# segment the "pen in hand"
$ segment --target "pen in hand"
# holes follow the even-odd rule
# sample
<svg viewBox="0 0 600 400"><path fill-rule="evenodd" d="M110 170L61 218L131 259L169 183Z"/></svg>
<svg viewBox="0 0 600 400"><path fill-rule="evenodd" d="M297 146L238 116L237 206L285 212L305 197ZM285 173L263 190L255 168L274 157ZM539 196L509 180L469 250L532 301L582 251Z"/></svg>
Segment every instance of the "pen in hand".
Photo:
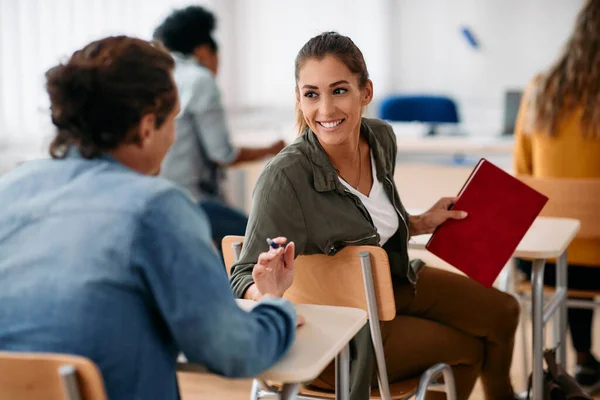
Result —
<svg viewBox="0 0 600 400"><path fill-rule="evenodd" d="M276 250L276 249L280 248L279 244L275 243L272 239L268 238L266 240L269 246L274 249Z"/></svg>

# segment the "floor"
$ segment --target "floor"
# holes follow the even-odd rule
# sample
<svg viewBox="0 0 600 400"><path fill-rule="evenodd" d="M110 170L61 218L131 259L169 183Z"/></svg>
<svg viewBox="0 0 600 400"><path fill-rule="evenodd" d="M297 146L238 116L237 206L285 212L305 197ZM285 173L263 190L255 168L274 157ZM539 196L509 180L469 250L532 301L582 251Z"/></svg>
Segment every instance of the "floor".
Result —
<svg viewBox="0 0 600 400"><path fill-rule="evenodd" d="M251 380L233 380L220 378L212 375L202 375L187 373L181 373L179 377L182 400L222 400L248 400L249 394ZM516 390L525 390L523 375L523 371L520 335L518 333L513 362L513 368L511 374L514 384ZM475 389L470 398L472 400L483 400L484 398L480 385L478 384ZM571 372L574 361L574 357L571 347L568 350L568 363L571 367ZM600 321L597 317L594 322L594 332L600 332ZM594 348L595 354L600 355L600 344L597 339ZM547 333L548 344L550 344L551 334ZM597 394L595 398L600 400L600 394Z"/></svg>

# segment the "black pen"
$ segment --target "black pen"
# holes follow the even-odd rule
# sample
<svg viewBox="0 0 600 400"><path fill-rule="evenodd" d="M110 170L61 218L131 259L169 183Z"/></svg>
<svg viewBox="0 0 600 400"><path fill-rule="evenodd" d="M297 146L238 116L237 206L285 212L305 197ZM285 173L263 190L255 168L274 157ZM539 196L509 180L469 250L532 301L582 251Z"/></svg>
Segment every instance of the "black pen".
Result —
<svg viewBox="0 0 600 400"><path fill-rule="evenodd" d="M281 247L271 239L269 238L266 239L266 240L270 247L276 250L277 249Z"/></svg>

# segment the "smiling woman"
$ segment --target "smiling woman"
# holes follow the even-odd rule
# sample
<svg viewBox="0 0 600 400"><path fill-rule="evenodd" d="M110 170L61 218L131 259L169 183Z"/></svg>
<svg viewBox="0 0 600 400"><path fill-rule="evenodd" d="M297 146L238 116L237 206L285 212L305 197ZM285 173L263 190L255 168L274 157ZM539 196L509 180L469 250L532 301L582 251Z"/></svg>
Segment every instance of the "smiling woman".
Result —
<svg viewBox="0 0 600 400"><path fill-rule="evenodd" d="M349 244L381 246L387 252L393 277L397 317L382 327L389 382L393 382L418 375L431 365L441 362L452 365L459 399L467 399L476 380L480 375L488 399L513 399L514 395L509 377L514 334L518 320L519 304L509 295L483 286L465 277L432 268L424 268L422 260L408 260L407 243L410 236L431 232L449 218L460 219L465 217L460 210L448 210L455 198L443 198L422 215L410 216L403 207L393 179L397 149L393 131L385 121L362 118L363 109L373 98L373 89L362 53L351 39L334 32L327 32L310 39L296 57L296 102L300 137L271 161L257 182L243 249L239 262L233 265L231 275L233 289L239 297L258 299L265 293L284 293L293 282L294 260L287 256L274 268L266 269L259 255L264 248L264 238L282 236L292 241L285 248L297 254L335 254ZM371 373L372 351L368 329L356 335L350 397L354 400L368 398L369 386L377 384ZM335 380L333 364L312 385L332 390Z"/></svg>

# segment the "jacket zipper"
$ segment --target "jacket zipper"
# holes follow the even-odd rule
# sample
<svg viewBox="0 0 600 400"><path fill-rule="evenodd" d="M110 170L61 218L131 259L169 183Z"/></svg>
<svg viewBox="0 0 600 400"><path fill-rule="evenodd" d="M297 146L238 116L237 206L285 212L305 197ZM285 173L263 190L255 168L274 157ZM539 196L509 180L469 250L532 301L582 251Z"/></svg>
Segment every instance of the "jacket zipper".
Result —
<svg viewBox="0 0 600 400"><path fill-rule="evenodd" d="M372 239L377 237L377 234L372 234L372 235L359 239L353 240L349 240L338 242L347 245L351 245L362 242L367 240ZM329 255L333 254L334 253L336 249L335 244L332 244L329 249L328 251Z"/></svg>
<svg viewBox="0 0 600 400"><path fill-rule="evenodd" d="M365 218L366 218L373 228L375 228L372 218L358 197L351 193L348 189L344 188L344 193L351 198L354 202L356 206L361 212Z"/></svg>
<svg viewBox="0 0 600 400"><path fill-rule="evenodd" d="M386 175L386 179L390 185L392 189L392 204L397 213L398 213L404 224L406 229L406 251L408 252L410 236L410 230L407 222L404 216L396 206L395 201L395 192L393 182ZM407 278L413 287L413 294L415 297L417 293L416 282L409 277L410 273L411 266L409 262L407 273Z"/></svg>
<svg viewBox="0 0 600 400"><path fill-rule="evenodd" d="M364 206L363 204L362 208L359 204L360 200L349 191L348 189L344 188L344 193L352 199L357 207L361 212L365 218L366 218L373 228L375 228L373 221L369 214L363 210ZM366 237L354 240L350 240L338 242L347 245L351 245L365 241L370 239L377 238L378 234L375 233ZM335 243L329 247L328 251L328 255L334 254L336 250Z"/></svg>

